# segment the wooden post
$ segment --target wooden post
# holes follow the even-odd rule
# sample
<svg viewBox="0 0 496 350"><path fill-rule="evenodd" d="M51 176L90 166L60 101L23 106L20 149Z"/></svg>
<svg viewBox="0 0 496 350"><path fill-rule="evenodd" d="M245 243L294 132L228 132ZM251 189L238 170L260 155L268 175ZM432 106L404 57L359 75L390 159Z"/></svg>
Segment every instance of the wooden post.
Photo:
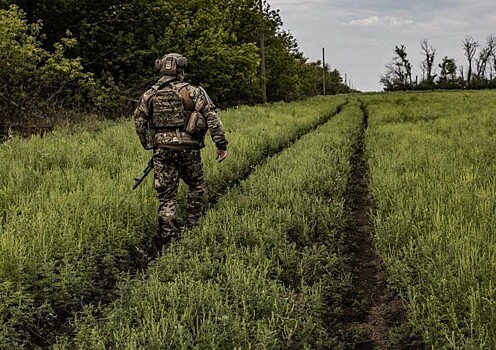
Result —
<svg viewBox="0 0 496 350"><path fill-rule="evenodd" d="M325 48L322 48L322 61L323 79L323 88L322 92L325 97L326 94L326 73L325 56Z"/></svg>
<svg viewBox="0 0 496 350"><path fill-rule="evenodd" d="M263 1L264 0L259 0L259 4L261 17L260 38L261 63L261 70L262 92L262 100L265 105L267 103L266 76L266 69L265 48L264 25Z"/></svg>

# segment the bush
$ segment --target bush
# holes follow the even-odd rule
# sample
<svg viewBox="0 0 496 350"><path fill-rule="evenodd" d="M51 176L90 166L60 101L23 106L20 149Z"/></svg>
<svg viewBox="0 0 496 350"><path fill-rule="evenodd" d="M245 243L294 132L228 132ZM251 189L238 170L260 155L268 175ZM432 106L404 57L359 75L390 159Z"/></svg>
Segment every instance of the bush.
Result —
<svg viewBox="0 0 496 350"><path fill-rule="evenodd" d="M88 103L94 106L101 106L108 104L109 98L112 94L112 81L105 87L95 81L92 74L85 72L79 58L66 58L66 52L76 46L77 42L67 30L66 37L54 44L53 52L46 51L42 46L42 22L28 24L25 18L25 13L13 4L8 10L0 10L0 60L2 64L0 68L0 132L12 128L39 126L47 127L51 125L54 118L64 115L63 109L68 107L76 108Z"/></svg>

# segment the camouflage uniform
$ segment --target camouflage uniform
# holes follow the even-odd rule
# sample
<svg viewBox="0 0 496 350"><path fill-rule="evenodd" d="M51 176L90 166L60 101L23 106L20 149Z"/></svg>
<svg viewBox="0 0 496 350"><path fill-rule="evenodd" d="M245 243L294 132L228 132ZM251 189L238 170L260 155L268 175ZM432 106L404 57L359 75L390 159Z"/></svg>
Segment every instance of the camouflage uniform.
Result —
<svg viewBox="0 0 496 350"><path fill-rule="evenodd" d="M185 224L189 228L197 222L204 209L204 200L205 184L200 149L204 147L204 134L196 137L189 134L182 130L166 130L156 129L151 140L147 139L147 131L150 124L153 120L153 114L150 110L149 101L159 85L170 83L175 84L182 84L176 76L163 76L154 87L144 93L134 114L135 125L141 144L147 149L153 148L154 184L159 201L158 211L160 235L164 238L179 235L179 228L176 217L176 199L180 178L188 185L187 203L188 202ZM227 150L227 142L221 121L216 112L215 106L210 99L204 89L183 83L189 102L184 104L193 108L204 116L213 141L219 150Z"/></svg>

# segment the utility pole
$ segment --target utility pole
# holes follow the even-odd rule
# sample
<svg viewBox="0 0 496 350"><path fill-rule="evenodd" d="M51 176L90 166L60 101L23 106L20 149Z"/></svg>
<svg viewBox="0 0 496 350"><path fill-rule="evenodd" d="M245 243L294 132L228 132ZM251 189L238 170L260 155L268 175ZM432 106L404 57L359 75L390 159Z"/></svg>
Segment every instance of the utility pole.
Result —
<svg viewBox="0 0 496 350"><path fill-rule="evenodd" d="M266 75L266 71L265 48L265 35L264 31L265 31L263 7L263 0L259 0L259 5L261 17L260 36L260 40L261 62L261 70L262 92L262 100L265 105L267 102Z"/></svg>
<svg viewBox="0 0 496 350"><path fill-rule="evenodd" d="M323 94L325 97L326 93L326 73L325 56L325 48L322 48L322 61L323 79Z"/></svg>

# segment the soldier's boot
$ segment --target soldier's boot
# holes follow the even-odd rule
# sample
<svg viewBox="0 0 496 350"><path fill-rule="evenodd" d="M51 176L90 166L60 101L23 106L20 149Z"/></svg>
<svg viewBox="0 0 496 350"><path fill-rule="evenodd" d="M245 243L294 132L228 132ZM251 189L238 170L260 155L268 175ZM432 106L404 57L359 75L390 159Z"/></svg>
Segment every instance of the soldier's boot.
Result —
<svg viewBox="0 0 496 350"><path fill-rule="evenodd" d="M166 216L159 215L159 228L157 234L157 244L159 250L163 247L168 247L172 241L179 239L180 231L178 223L175 216L176 215Z"/></svg>

